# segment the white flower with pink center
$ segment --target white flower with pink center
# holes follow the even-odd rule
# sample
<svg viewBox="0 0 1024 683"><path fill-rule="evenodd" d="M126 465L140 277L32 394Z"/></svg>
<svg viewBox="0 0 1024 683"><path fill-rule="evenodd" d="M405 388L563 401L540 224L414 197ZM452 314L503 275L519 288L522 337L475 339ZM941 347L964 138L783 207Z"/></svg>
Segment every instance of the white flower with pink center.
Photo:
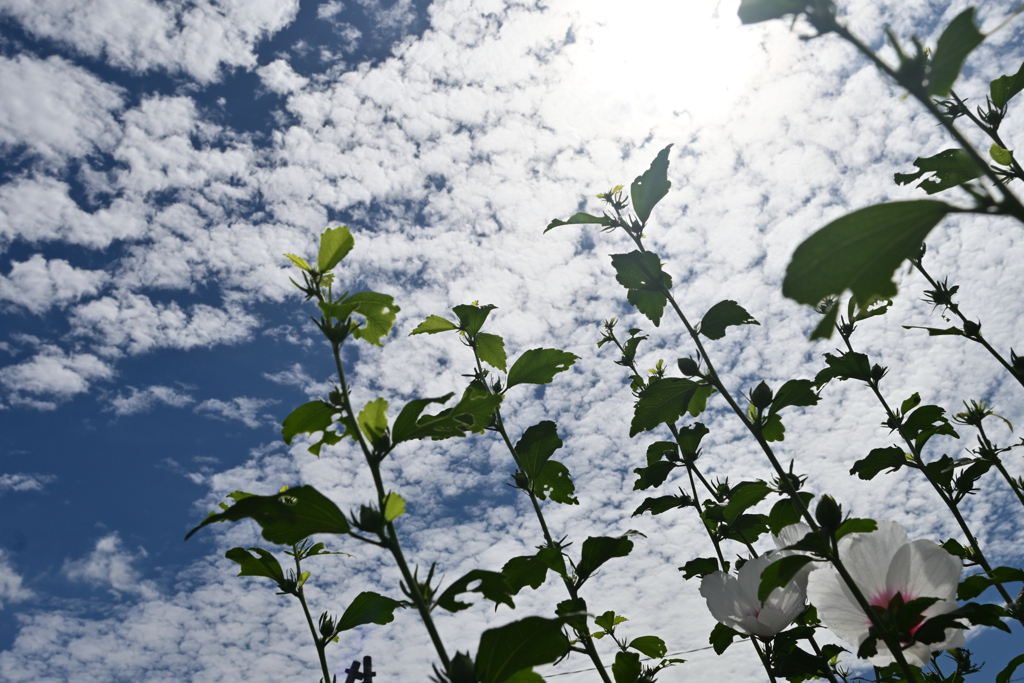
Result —
<svg viewBox="0 0 1024 683"><path fill-rule="evenodd" d="M840 559L867 601L874 607L887 610L898 593L904 603L920 598L939 598L936 602L922 611L923 620L956 609L955 595L962 569L961 561L931 541L923 540L910 541L904 529L896 522L879 520L877 530L869 533L850 534L840 540L838 546ZM871 623L834 566L822 564L809 574L807 588L808 599L816 608L821 622L838 637L857 648L868 638ZM930 659L931 652L963 646L965 640L962 629L946 629L943 641L929 644L914 642L902 650L911 665L925 666ZM880 639L877 643L878 654L868 659L874 666L885 666L895 661L885 643ZM918 624L910 629L912 634L918 629Z"/></svg>

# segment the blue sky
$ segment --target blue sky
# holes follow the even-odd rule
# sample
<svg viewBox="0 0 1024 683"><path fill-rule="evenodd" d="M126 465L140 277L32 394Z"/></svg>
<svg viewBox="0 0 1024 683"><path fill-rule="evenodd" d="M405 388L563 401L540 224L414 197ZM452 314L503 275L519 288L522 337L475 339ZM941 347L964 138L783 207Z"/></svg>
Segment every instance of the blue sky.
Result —
<svg viewBox="0 0 1024 683"><path fill-rule="evenodd" d="M402 310L389 344L352 355L357 403L381 395L396 403L458 389L470 362L451 339L406 336L422 318L474 300L497 305L489 329L504 336L511 356L540 345L570 349L581 360L542 394L510 396L504 414L518 432L541 419L557 419L582 505L550 511L552 524L577 538L640 529L650 538L635 560L602 572L594 587L641 630L661 634L673 652L704 647L712 622L693 584L682 581L675 568L709 550L691 515L629 518L642 496L630 489L648 439L628 440L630 399L620 368L596 348L600 321L613 315L657 333L643 352L644 368L689 352L677 324L656 329L627 308L606 256L626 247L623 238L567 228L541 236L548 220L598 206L593 194L634 178L670 142L672 191L658 208L650 244L662 255L695 317L722 298L735 298L763 323L731 334L712 349L737 389L814 374L832 343L805 341L814 316L781 296L780 283L793 248L812 231L850 209L916 192L892 185L891 174L949 146L931 120L844 45L829 38L803 43L783 23L741 28L732 1L618 3L577 0L543 3L494 0L156 3L151 0L0 0L0 630L0 676L12 680L270 680L300 671L312 681L316 662L297 608L255 581L239 579L223 551L258 538L250 525L214 529L183 544L183 534L231 490L270 493L284 484L314 483L346 508L366 501L368 479L352 453L339 446L319 460L279 439L280 422L293 407L324 390L332 364L288 278L284 251L312 255L317 234L330 225L349 224L357 244L339 276L351 287L392 293ZM502 484L512 466L492 439L421 444L399 455L388 473L411 505L402 530L421 565L437 559L450 578L477 566L493 569L539 542L525 507ZM845 476L851 462L890 440L863 388L841 385L818 408L792 416L781 454L809 474L812 490L834 492L854 514L899 520L915 538L948 538L955 530L921 481L899 474L864 483ZM919 276L900 271L901 294L891 313L859 332L866 350L889 367L893 401L913 392L954 412L964 398L986 399L1016 426L1024 421L1020 386L959 339L908 334L900 325L935 324ZM1018 304L1022 242L1009 221L948 220L928 239L933 272L961 284L962 301L1004 353L1024 335ZM395 673L425 679L430 645L410 612L388 627L356 631L333 652L334 663L368 652ZM966 3L854 1L840 4L856 32L880 47L883 24L930 40ZM344 546L358 558L325 564L312 589L321 608L341 609L354 589L397 593L397 580L374 554ZM1020 511L991 476L991 494L968 503L968 516L997 562L1020 563ZM720 406L710 411L709 474L741 480L771 473ZM1019 18L971 55L957 91L983 98L987 78L1014 71L1024 58ZM549 586L497 614L481 605L440 625L452 649L468 649L485 626L547 611L556 593ZM752 652L698 653L677 674L761 680ZM994 1L979 8L983 29L993 28L1013 7ZM1003 129L1011 147L1023 120L1013 107ZM986 653L1005 656L1003 641L990 640Z"/></svg>

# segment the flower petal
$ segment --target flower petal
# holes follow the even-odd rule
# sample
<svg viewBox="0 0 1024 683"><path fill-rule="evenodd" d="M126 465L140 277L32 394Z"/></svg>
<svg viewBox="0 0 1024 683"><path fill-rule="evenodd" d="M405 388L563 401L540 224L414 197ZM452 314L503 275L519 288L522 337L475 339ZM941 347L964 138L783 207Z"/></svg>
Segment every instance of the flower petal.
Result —
<svg viewBox="0 0 1024 683"><path fill-rule="evenodd" d="M840 557L857 585L868 601L873 604L880 599L887 604L890 597L887 593L888 586L887 577L889 568L894 556L899 549L909 543L908 535L898 523L890 521L879 521L876 532L852 534L841 539L839 547Z"/></svg>
<svg viewBox="0 0 1024 683"><path fill-rule="evenodd" d="M816 607L820 621L838 637L854 647L854 651L866 637L870 623L866 615L860 608L836 569L828 564L815 569L808 577L807 596L810 603Z"/></svg>
<svg viewBox="0 0 1024 683"><path fill-rule="evenodd" d="M752 614L756 609L756 605L742 604L740 600L739 582L733 576L721 571L717 571L702 578L699 592L705 598L709 610L714 618L721 623L731 627L735 624L738 619L747 614Z"/></svg>

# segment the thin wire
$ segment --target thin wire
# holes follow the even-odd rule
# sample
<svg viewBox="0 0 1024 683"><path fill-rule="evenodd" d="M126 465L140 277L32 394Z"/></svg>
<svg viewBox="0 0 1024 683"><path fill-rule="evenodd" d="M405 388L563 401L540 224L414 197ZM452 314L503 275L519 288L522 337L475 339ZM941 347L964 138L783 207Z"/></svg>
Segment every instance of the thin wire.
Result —
<svg viewBox="0 0 1024 683"><path fill-rule="evenodd" d="M558 676L572 675L573 674L596 670L596 666L573 671L549 674L545 674L545 678L550 678ZM705 647L684 651L672 653L667 653L662 659L673 656L692 653L705 650L712 649L713 646L705 646ZM650 661L654 659L649 657L641 661Z"/></svg>

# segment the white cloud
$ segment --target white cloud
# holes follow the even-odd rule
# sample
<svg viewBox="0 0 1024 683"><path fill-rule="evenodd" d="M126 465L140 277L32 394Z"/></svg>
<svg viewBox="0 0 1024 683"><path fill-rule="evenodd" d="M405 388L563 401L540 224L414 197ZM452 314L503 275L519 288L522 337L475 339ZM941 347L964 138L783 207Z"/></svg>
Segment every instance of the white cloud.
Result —
<svg viewBox="0 0 1024 683"><path fill-rule="evenodd" d="M209 399L196 406L195 411L199 413L225 420L236 420L244 423L247 427L255 429L266 423L274 423L274 416L267 414L259 414L266 406L274 404L279 401L268 399L258 399L247 397L237 397L227 401L216 399Z"/></svg>
<svg viewBox="0 0 1024 683"><path fill-rule="evenodd" d="M32 358L17 364L0 368L0 384L6 388L10 402L31 402L36 400L23 394L33 394L42 398L50 398L60 401L87 391L92 380L113 378L114 372L109 365L93 354L85 353L67 353L55 346L43 344ZM36 404L40 408L56 407L51 403Z"/></svg>
<svg viewBox="0 0 1024 683"><path fill-rule="evenodd" d="M41 254L35 254L23 262L12 261L10 275L0 275L0 301L8 301L23 307L36 314L42 314L54 306L62 307L83 297L96 295L109 278L107 272L75 268L63 259L46 260Z"/></svg>
<svg viewBox="0 0 1024 683"><path fill-rule="evenodd" d="M345 5L338 0L330 0L327 2L321 3L317 8L317 14L318 18L324 20L331 19L345 10Z"/></svg>
<svg viewBox="0 0 1024 683"><path fill-rule="evenodd" d="M98 540L92 552L85 557L77 560L66 560L62 569L65 576L73 582L87 583L92 586L108 588L118 595L124 593L145 597L153 597L158 593L152 582L141 579L141 573L132 565L137 561L148 556L145 550L140 547L137 552L125 550L117 533L112 533Z"/></svg>
<svg viewBox="0 0 1024 683"><path fill-rule="evenodd" d="M250 68L256 65L255 47L258 42L282 29L294 19L298 9L298 0L248 0L244 2L219 2L215 0L156 2L149 0L71 0L3 0L0 4L0 12L16 19L32 34L60 42L83 54L103 59L113 66L134 72L144 72L159 68L173 73L184 72L201 84L219 80L223 68Z"/></svg>
<svg viewBox="0 0 1024 683"><path fill-rule="evenodd" d="M41 491L48 484L56 480L56 476L51 475L18 473L10 474L0 474L0 496L9 491L19 492L30 491Z"/></svg>
<svg viewBox="0 0 1024 683"><path fill-rule="evenodd" d="M95 150L108 151L117 141L121 130L114 116L123 106L121 89L98 78L88 71L56 56L43 60L22 54L12 59L0 58L0 91L5 93L5 105L0 112L0 149L10 153L23 145L49 162L64 162L67 157L84 157Z"/></svg>
<svg viewBox="0 0 1024 683"><path fill-rule="evenodd" d="M298 362L288 369L273 373L262 373L265 378L277 384L299 388L312 397L324 397L332 389L332 385L325 381L317 381L306 372Z"/></svg>
<svg viewBox="0 0 1024 683"><path fill-rule="evenodd" d="M189 394L182 393L171 387L154 385L141 390L131 386L127 387L130 393L126 395L118 395L110 400L111 408L117 416L122 416L148 412L156 403L180 408L188 405L195 401Z"/></svg>
<svg viewBox="0 0 1024 683"><path fill-rule="evenodd" d="M0 610L4 609L5 603L14 603L23 602L34 597L34 593L23 585L23 577L16 572L10 562L9 556L6 550L0 549Z"/></svg>
<svg viewBox="0 0 1024 683"><path fill-rule="evenodd" d="M285 95L300 90L309 82L308 78L303 77L296 73L284 59L278 59L258 69L257 72L264 86L274 93Z"/></svg>

